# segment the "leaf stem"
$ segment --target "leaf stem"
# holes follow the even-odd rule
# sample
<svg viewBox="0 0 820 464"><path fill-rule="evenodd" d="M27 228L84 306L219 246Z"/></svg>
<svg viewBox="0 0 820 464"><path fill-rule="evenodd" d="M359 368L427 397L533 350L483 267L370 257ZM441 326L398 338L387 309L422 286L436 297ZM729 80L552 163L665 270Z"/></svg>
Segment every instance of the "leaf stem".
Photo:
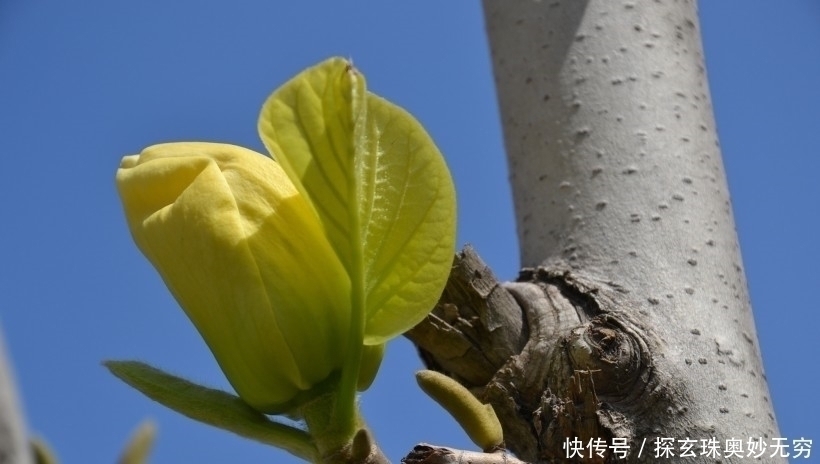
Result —
<svg viewBox="0 0 820 464"><path fill-rule="evenodd" d="M354 169L353 181L348 184L348 194L352 201L348 210L348 219L350 227L351 255L351 268L349 269L351 282L351 314L347 354L342 372L338 399L335 405L336 419L344 432L348 433L351 438L356 431L356 394L360 368L363 354L363 344L365 328L366 300L364 282L363 246L364 242L361 233L359 202L361 183L360 175L361 151L364 146L363 137L366 121L366 101L363 80L355 69L349 64L342 79L350 79L351 103L351 111L354 124L352 146Z"/></svg>

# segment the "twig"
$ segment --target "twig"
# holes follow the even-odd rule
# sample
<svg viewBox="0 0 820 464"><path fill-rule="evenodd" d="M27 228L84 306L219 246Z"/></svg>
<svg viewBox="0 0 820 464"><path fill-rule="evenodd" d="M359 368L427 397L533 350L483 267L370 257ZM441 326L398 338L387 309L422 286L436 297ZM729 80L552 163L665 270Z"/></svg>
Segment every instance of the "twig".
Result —
<svg viewBox="0 0 820 464"><path fill-rule="evenodd" d="M499 451L492 453L487 453L461 450L452 448L432 445L422 443L416 446L401 462L405 464L529 464L522 461L505 451Z"/></svg>
<svg viewBox="0 0 820 464"><path fill-rule="evenodd" d="M6 355L2 333L0 333L0 462L18 464L31 464L32 454L26 438L25 425L15 389L11 364Z"/></svg>

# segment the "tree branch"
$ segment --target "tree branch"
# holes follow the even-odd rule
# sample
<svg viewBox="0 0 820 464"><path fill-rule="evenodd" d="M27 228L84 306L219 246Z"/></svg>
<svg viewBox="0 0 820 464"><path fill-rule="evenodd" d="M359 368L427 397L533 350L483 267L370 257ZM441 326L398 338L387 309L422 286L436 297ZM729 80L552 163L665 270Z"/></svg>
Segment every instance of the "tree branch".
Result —
<svg viewBox="0 0 820 464"><path fill-rule="evenodd" d="M502 424L506 444L519 458L533 462L609 462L612 454L568 458L566 440L600 440L605 449L617 442L630 450L623 462L643 462L650 458L637 452L641 444L657 440L712 440L722 444L731 438L779 437L762 368L711 109L694 1L625 3L594 0L568 2L508 2L485 0L484 5L514 196L523 270L516 283L500 284L469 249L458 256L448 285L436 310L408 335L418 346L427 366L457 379L483 401L492 404ZM675 457L678 462L705 462L706 457ZM728 462L740 462L741 458L717 456Z"/></svg>
<svg viewBox="0 0 820 464"><path fill-rule="evenodd" d="M486 453L460 450L452 448L436 446L422 443L416 446L401 462L405 464L519 464L527 464L504 451L500 451L495 453Z"/></svg>
<svg viewBox="0 0 820 464"><path fill-rule="evenodd" d="M14 377L11 366L6 354L2 331L0 331L0 464L31 464L31 450L26 435L25 425L14 383Z"/></svg>

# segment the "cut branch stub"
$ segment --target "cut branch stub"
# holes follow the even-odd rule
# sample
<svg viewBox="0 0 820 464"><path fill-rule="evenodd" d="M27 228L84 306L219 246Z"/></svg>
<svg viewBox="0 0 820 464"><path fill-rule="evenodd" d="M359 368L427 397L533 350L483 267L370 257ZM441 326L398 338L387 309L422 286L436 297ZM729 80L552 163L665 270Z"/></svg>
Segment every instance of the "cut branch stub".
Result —
<svg viewBox="0 0 820 464"><path fill-rule="evenodd" d="M432 315L406 334L417 346L428 368L448 374L470 389L482 401L492 404L502 424L506 444L519 458L534 462L564 461L567 457L566 440L601 440L601 451L575 461L601 463L611 460L609 445L615 437L634 451L636 441L652 434L657 430L635 430L635 415L656 417L658 425L665 423L664 414L672 414L673 390L679 401L683 392L667 387L668 382L661 382L652 355L660 342L647 334L645 328L626 311L620 310L632 304L627 293L613 284L588 277L559 264L522 270L518 282L499 283L471 247L457 255L447 287ZM487 321L506 321L501 325L487 326Z"/></svg>
<svg viewBox="0 0 820 464"><path fill-rule="evenodd" d="M469 245L457 254L445 289L434 311L423 321L405 334L410 339L416 344L427 367L444 373L458 380L468 388L483 387L510 357L520 352L527 340L521 310L513 297L496 279L492 272Z"/></svg>

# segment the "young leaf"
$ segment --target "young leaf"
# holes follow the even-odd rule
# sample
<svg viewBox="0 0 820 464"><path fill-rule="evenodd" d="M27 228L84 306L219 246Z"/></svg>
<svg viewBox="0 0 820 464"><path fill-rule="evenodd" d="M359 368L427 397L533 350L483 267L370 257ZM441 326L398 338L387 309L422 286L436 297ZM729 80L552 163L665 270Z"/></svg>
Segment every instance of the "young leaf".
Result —
<svg viewBox="0 0 820 464"><path fill-rule="evenodd" d="M366 91L365 78L345 59L333 58L303 72L274 92L264 105L259 120L259 130L264 143L303 195L307 197L321 220L331 243L350 275L354 301L357 287L363 292L362 299L364 315L364 344L380 344L414 326L432 309L442 291L451 267L455 243L455 195L451 177L441 154L419 123L404 110Z"/></svg>
<svg viewBox="0 0 820 464"><path fill-rule="evenodd" d="M103 363L114 375L153 400L190 418L237 434L244 437L281 448L305 460L313 462L317 456L317 450L309 434L302 430L272 421L263 414L253 409L237 397L222 391L208 388L169 374L144 363L133 361L108 361Z"/></svg>

